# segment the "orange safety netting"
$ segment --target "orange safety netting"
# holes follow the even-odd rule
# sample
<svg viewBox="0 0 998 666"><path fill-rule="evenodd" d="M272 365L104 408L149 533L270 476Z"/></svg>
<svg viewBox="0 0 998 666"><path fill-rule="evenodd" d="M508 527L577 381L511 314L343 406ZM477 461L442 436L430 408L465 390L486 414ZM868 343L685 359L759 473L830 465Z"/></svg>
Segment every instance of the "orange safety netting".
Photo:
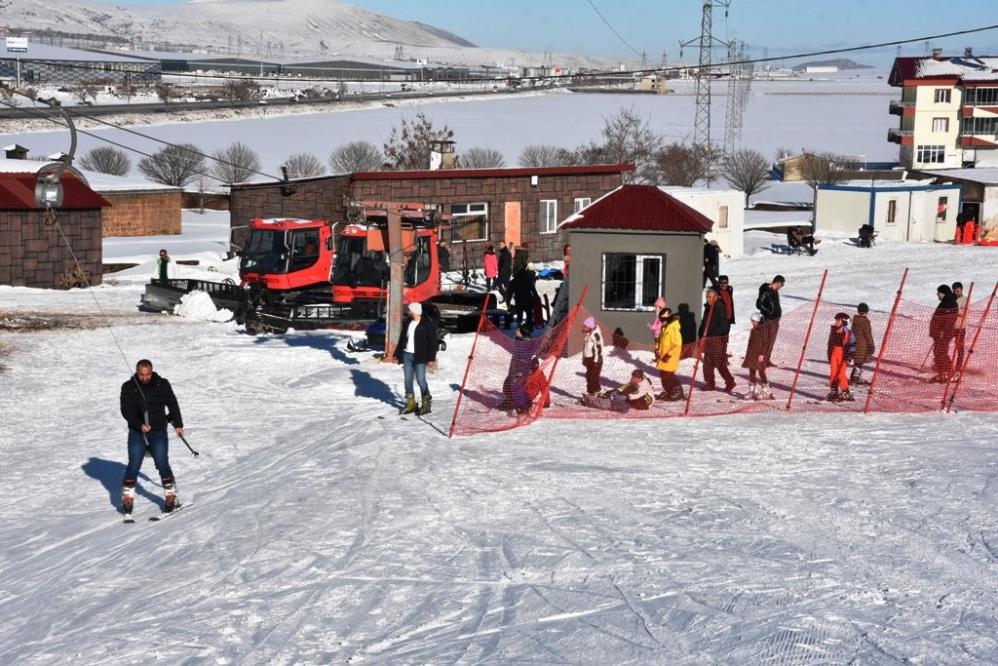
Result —
<svg viewBox="0 0 998 666"><path fill-rule="evenodd" d="M874 348L865 354L863 343L849 353L849 364L841 369L852 400L828 400L832 384L829 340L836 313L845 312L855 321L855 307L821 301L820 297L784 314L778 322L761 324L753 340L747 322L738 324L727 337L697 340L688 330L676 376L683 388L682 399L668 400L657 368L652 333L647 329L631 332L626 344L601 325L605 352L599 374L601 392L627 384L634 369L641 369L654 386L656 399L649 409L629 409L624 412L582 404L587 388L582 356L583 338L582 322L591 314L577 305L564 320L534 340L516 341L489 321L484 323L468 366L467 377L455 412L453 433L463 435L514 428L542 418L658 418L792 410L796 412L926 412L952 409L998 412L998 308L992 306L995 295L969 303L962 328L957 311L907 301L899 296L892 311L870 311L868 315ZM771 366L765 370L772 399L752 399L746 357L752 357L771 340ZM709 390L705 366L725 363L737 386L731 391ZM725 382L717 372L715 387L723 389Z"/></svg>

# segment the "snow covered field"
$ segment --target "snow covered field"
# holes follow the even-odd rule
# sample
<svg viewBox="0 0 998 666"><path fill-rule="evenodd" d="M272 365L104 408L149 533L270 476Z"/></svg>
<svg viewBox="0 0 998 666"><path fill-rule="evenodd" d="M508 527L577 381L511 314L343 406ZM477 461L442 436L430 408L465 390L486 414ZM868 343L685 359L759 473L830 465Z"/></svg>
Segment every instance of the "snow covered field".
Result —
<svg viewBox="0 0 998 666"><path fill-rule="evenodd" d="M240 140L259 152L265 170L277 174L278 165L294 152L311 152L324 160L333 149L350 141L365 140L380 146L399 121L423 110L435 125L453 127L459 151L476 145L502 150L509 166L514 165L523 147L533 144L552 144L569 148L599 137L604 118L623 108L632 108L650 121L650 125L671 140L689 141L695 101L689 82L675 82L678 94L665 96L562 93L468 98L462 102L431 100L390 102L398 105L320 113L301 113L303 109L292 109L299 115L163 124L141 130L163 140L194 143L207 153ZM899 94L883 80L870 76L866 78L842 78L817 81L755 81L745 112L742 145L758 150L773 160L778 147L797 152L803 148L862 156L871 161L897 160L897 146L886 141L888 128L897 126L897 118L888 114L888 102ZM67 133L43 131L2 135L4 141L21 143L39 155L67 149ZM115 130L97 129L94 133L146 152L159 150L159 144ZM716 83L712 120L717 142L723 138L726 86ZM102 142L88 136L80 136L79 155ZM254 116L273 116L273 109L252 110ZM162 122L158 113L150 122Z"/></svg>
<svg viewBox="0 0 998 666"><path fill-rule="evenodd" d="M998 415L772 415L641 422L547 421L504 434L445 439L472 336L453 336L430 382L435 398L433 415L400 421L401 370L345 351L349 333L331 331L252 337L232 326L135 312L147 266L95 289L127 357L126 366L106 328L4 334L0 356L0 615L0 663L423 664L529 663L644 664L986 664L998 662ZM827 236L816 258L775 256L765 248L778 238L751 231L747 257L722 264L735 286L739 322L747 321L755 286L778 271L786 275L785 306L814 295L822 268L831 268L828 298L850 306L862 297L875 309L888 308L903 266L911 266L909 297L930 302L937 283L961 279L990 291L998 259L991 249L887 243L863 251ZM149 357L176 388L197 460L176 439L170 449L181 496L191 507L159 524L144 521L158 510L160 488L150 459L144 464L135 525L122 525L116 511L125 455L125 428L116 405L120 386L139 357ZM0 311L92 312L88 293L0 288ZM213 231L208 220L195 241L190 215L172 254L210 257ZM149 256L123 238L106 244L113 257Z"/></svg>

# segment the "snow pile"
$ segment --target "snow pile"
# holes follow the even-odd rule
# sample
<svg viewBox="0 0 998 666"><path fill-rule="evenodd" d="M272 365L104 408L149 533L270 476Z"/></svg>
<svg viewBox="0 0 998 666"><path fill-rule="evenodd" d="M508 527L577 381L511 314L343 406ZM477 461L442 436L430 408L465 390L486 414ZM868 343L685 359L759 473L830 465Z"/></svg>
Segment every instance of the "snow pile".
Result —
<svg viewBox="0 0 998 666"><path fill-rule="evenodd" d="M193 291L183 296L180 303L174 309L174 314L180 316L200 321L217 322L227 322L233 318L233 313L225 308L217 309L208 294L203 291Z"/></svg>

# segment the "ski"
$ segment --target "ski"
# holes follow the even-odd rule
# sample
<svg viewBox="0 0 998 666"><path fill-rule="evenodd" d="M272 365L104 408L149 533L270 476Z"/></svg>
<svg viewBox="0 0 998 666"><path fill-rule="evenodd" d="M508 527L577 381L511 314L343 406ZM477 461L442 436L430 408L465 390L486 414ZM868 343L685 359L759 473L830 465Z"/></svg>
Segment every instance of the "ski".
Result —
<svg viewBox="0 0 998 666"><path fill-rule="evenodd" d="M156 515L150 516L148 519L149 522L157 522L177 514L185 508L191 506L191 501L184 504L179 504L170 512L162 512Z"/></svg>
<svg viewBox="0 0 998 666"><path fill-rule="evenodd" d="M124 514L122 521L125 524L131 524L135 523L135 518L133 514L131 513L127 513L129 514Z"/></svg>

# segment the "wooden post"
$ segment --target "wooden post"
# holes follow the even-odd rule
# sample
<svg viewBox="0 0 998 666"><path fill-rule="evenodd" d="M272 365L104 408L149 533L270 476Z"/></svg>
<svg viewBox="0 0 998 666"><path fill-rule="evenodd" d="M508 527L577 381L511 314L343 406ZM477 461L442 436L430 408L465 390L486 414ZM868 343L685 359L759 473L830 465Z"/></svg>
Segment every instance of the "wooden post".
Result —
<svg viewBox="0 0 998 666"><path fill-rule="evenodd" d="M975 334L970 348L965 355L964 362L960 370L957 381L952 393L949 397L948 404L946 410L948 414L951 410L957 393L962 384L963 378L966 370L970 363L971 357L975 350L979 336L992 307L995 297L998 292L998 283L996 283L985 308Z"/></svg>
<svg viewBox="0 0 998 666"><path fill-rule="evenodd" d="M974 286L974 282L971 282L966 298L967 305L965 310L962 314L959 309L957 311L956 321L962 324L965 336L967 316L970 310L971 302ZM949 374L944 390L940 407L940 411L946 407L947 398L951 384L961 368L954 368ZM963 360L966 361L966 353ZM953 350L956 354L956 349ZM966 342L964 337L964 343Z"/></svg>
<svg viewBox="0 0 998 666"><path fill-rule="evenodd" d="M476 334L470 351L454 411L451 425L447 437L452 439L457 419L472 361L473 361L478 342L482 329L487 318L486 312L491 293L485 293L480 319L476 330Z"/></svg>
<svg viewBox="0 0 998 666"><path fill-rule="evenodd" d="M827 280L828 270L826 269L823 274L822 278L812 312L811 317L805 338L788 398L787 404L785 409L790 410L801 370L803 362L805 358L807 346L809 342L817 312L820 305L823 290Z"/></svg>
<svg viewBox="0 0 998 666"><path fill-rule="evenodd" d="M385 361L391 362L394 357L394 353L400 334L403 318L404 255L402 235L402 211L397 207L389 205L386 209L388 228L387 238L388 242L386 250L390 264L390 277L388 291L388 309L386 314Z"/></svg>
<svg viewBox="0 0 998 666"><path fill-rule="evenodd" d="M868 415L871 405L877 378L878 378L882 360L886 353L888 344L896 313L903 291L909 269L905 268L890 315L887 326L885 330L870 386L864 409L864 413Z"/></svg>

